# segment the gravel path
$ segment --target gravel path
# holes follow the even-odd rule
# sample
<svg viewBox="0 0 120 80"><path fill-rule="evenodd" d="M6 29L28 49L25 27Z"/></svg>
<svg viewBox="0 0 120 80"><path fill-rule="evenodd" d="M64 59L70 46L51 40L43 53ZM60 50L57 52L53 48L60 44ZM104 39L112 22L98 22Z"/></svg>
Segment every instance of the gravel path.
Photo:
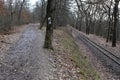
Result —
<svg viewBox="0 0 120 80"><path fill-rule="evenodd" d="M23 32L28 26L27 25L24 25L20 26L14 26L14 28L11 32L10 34L5 34L7 35L1 34L0 35L0 61L5 54L6 54L7 50L9 50L10 47L18 41Z"/></svg>
<svg viewBox="0 0 120 80"><path fill-rule="evenodd" d="M37 29L38 24L34 25L30 24L28 28L26 28L26 29L21 36L20 40L8 50L9 51L5 54L0 62L0 80L53 80L54 76L53 73L54 69L53 66L55 65L51 65L52 61L52 59L50 59L50 57L47 51L42 48L43 47L44 37L44 33L41 31Z"/></svg>

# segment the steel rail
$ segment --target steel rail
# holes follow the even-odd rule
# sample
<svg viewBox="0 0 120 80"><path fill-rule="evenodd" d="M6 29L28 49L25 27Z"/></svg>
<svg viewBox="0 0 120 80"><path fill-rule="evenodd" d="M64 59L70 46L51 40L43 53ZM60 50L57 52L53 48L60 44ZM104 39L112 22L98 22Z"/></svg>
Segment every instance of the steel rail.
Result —
<svg viewBox="0 0 120 80"><path fill-rule="evenodd" d="M120 66L120 58L119 57L115 55L111 52L101 46L94 42L84 35L79 33L78 38L81 39L82 38L84 42L85 40L88 44L89 41L89 44L96 48L98 50L104 55L106 56Z"/></svg>

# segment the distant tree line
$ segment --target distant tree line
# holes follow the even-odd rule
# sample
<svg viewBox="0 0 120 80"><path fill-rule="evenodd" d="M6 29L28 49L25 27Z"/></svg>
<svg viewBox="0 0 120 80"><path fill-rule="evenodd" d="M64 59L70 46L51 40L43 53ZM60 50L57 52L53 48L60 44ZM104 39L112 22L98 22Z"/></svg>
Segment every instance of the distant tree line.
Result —
<svg viewBox="0 0 120 80"><path fill-rule="evenodd" d="M78 9L77 13L76 22L74 26L75 27L81 31L85 32L88 36L90 33L95 34L98 36L100 36L106 38L106 42L111 41L112 41L112 46L115 47L116 45L116 41L119 40L120 40L120 29L119 22L120 24L119 19L119 0L75 0L77 4Z"/></svg>
<svg viewBox="0 0 120 80"><path fill-rule="evenodd" d="M9 29L13 27L11 26L25 24L29 22L30 22L31 18L31 14L32 15L30 10L29 7L28 0L0 0L0 30L9 30Z"/></svg>
<svg viewBox="0 0 120 80"><path fill-rule="evenodd" d="M106 38L106 42L112 41L112 46L115 47L116 45L117 40L120 40L120 29L119 22L120 24L119 15L119 0L46 0L38 0L40 1L36 2L36 6L32 11L30 8L29 1L27 0L0 0L0 30L4 30L8 29L9 30L12 26L17 25L25 24L31 22L39 22L40 24L40 28L44 27L42 26L47 26L46 33L48 32L50 37L47 38L51 39L50 42L52 45L52 37L53 29L57 28L59 26L65 26L68 24L72 26L81 31L85 32L87 35L92 34Z"/></svg>

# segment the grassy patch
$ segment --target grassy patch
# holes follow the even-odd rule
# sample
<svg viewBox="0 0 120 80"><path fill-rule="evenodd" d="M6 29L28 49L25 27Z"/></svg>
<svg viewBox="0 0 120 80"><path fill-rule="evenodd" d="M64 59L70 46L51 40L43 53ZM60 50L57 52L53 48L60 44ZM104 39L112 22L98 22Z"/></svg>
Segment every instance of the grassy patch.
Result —
<svg viewBox="0 0 120 80"><path fill-rule="evenodd" d="M64 47L65 51L69 56L71 60L75 62L76 66L78 66L80 68L79 73L81 74L82 78L82 80L100 80L100 78L98 74L91 66L84 56L82 55L83 53L82 54L79 48L77 44L76 46L76 43L75 43L73 38L67 33L65 31L58 29L60 30L55 30L55 34L58 38L59 41L58 42Z"/></svg>

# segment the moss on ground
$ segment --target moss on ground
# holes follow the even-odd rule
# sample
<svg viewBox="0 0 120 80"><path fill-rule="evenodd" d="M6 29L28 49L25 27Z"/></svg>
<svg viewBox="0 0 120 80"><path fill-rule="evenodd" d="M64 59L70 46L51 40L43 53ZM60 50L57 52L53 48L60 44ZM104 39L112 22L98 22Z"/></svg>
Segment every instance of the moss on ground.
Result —
<svg viewBox="0 0 120 80"><path fill-rule="evenodd" d="M65 51L69 56L72 61L74 61L74 62L80 69L79 73L81 74L82 78L82 80L101 80L99 75L98 74L96 70L95 72L95 70L90 64L87 60L83 55L83 53L81 53L81 52L78 45L76 44L74 40L66 31L60 29L56 29L58 30L55 30L55 34L59 37L58 38L59 41L58 42L64 47Z"/></svg>

